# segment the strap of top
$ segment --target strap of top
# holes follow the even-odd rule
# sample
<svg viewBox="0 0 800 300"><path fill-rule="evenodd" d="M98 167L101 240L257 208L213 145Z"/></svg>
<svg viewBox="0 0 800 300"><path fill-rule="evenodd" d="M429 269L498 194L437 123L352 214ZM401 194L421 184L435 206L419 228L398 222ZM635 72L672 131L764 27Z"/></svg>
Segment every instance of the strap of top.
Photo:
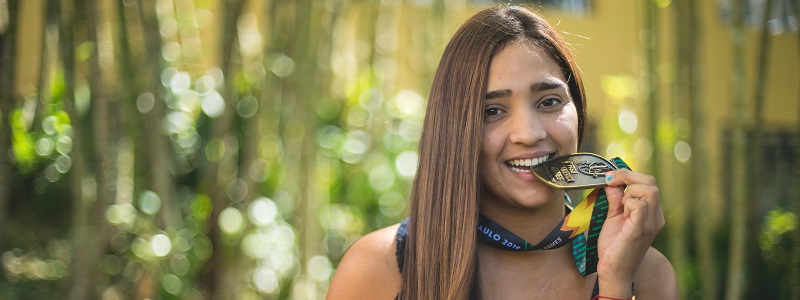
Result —
<svg viewBox="0 0 800 300"><path fill-rule="evenodd" d="M400 273L403 271L404 261L405 243L407 235L407 229L409 218L405 218L400 224L396 236L396 254L397 262Z"/></svg>

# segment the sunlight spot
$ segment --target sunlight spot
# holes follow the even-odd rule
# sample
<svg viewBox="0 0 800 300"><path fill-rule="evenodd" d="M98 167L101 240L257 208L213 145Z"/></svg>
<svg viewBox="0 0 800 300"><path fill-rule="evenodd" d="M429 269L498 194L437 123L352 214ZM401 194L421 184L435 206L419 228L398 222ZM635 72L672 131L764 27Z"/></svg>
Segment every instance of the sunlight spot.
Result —
<svg viewBox="0 0 800 300"><path fill-rule="evenodd" d="M163 277L162 282L165 291L173 295L180 295L183 289L183 283L179 277L173 274L168 274Z"/></svg>
<svg viewBox="0 0 800 300"><path fill-rule="evenodd" d="M222 96L218 92L214 91L202 97L201 104L201 108L204 113L211 118L216 118L222 115L225 109L225 102Z"/></svg>
<svg viewBox="0 0 800 300"><path fill-rule="evenodd" d="M44 171L45 176L48 181L51 182L55 182L59 180L63 174L63 173L58 171L57 167L54 165L49 165Z"/></svg>
<svg viewBox="0 0 800 300"><path fill-rule="evenodd" d="M244 118L248 118L253 116L257 113L259 105L259 100L251 96L247 96L240 99L237 105L237 111L240 116Z"/></svg>
<svg viewBox="0 0 800 300"><path fill-rule="evenodd" d="M605 156L608 157L626 157L626 151L624 145L617 143L610 143L607 147Z"/></svg>
<svg viewBox="0 0 800 300"><path fill-rule="evenodd" d="M251 258L258 259L263 259L268 257L272 253L272 249L270 249L269 237L262 233L248 233L244 238L241 245L243 253L247 256Z"/></svg>
<svg viewBox="0 0 800 300"><path fill-rule="evenodd" d="M155 192L148 190L144 190L146 191L141 192L138 199L139 205L140 210L145 213L149 215L156 215L160 208L161 204L161 200L159 196Z"/></svg>
<svg viewBox="0 0 800 300"><path fill-rule="evenodd" d="M679 141L675 143L674 148L674 154L677 160L683 163L686 163L691 158L692 152L691 146L687 143L683 141Z"/></svg>
<svg viewBox="0 0 800 300"><path fill-rule="evenodd" d="M248 216L251 222L255 225L260 226L264 226L274 222L275 218L277 215L277 207L274 202L270 198L262 197L255 201L250 204L248 208Z"/></svg>
<svg viewBox="0 0 800 300"><path fill-rule="evenodd" d="M322 282L327 282L330 278L330 276L333 272L332 264L328 258L324 256L318 255L311 258L307 264L308 272L312 279Z"/></svg>
<svg viewBox="0 0 800 300"><path fill-rule="evenodd" d="M191 78L189 74L185 72L179 72L175 74L170 78L169 86L171 90L175 93L181 93L189 89L191 85Z"/></svg>
<svg viewBox="0 0 800 300"><path fill-rule="evenodd" d="M395 176L393 170L388 166L382 163L381 165L371 168L369 175L369 181L371 186L377 191L384 191L392 187L395 181Z"/></svg>
<svg viewBox="0 0 800 300"><path fill-rule="evenodd" d="M278 277L276 273L272 270L265 267L261 267L256 270L253 275L253 280L257 288L261 291L265 293L272 293L276 291L278 287Z"/></svg>
<svg viewBox="0 0 800 300"><path fill-rule="evenodd" d="M146 92L139 95L136 102L137 108L138 111L143 114L150 112L153 108L155 104L155 99L152 93Z"/></svg>
<svg viewBox="0 0 800 300"><path fill-rule="evenodd" d="M618 124L621 130L627 134L631 134L635 132L638 126L638 121L637 117L635 113L629 110L623 110L619 113L618 120Z"/></svg>
<svg viewBox="0 0 800 300"><path fill-rule="evenodd" d="M191 266L189 261L186 256L181 254L181 255L174 255L170 261L170 269L178 275L182 276L187 274L190 270ZM175 249L177 250L177 243Z"/></svg>
<svg viewBox="0 0 800 300"><path fill-rule="evenodd" d="M131 245L131 250L133 254L140 258L147 258L148 256L147 241L141 238L136 238Z"/></svg>
<svg viewBox="0 0 800 300"><path fill-rule="evenodd" d="M55 159L55 166L57 170L61 173L65 173L68 172L71 167L72 163L71 157L62 155Z"/></svg>
<svg viewBox="0 0 800 300"><path fill-rule="evenodd" d="M290 76L293 72L295 67L295 63L290 57L283 53L274 53L268 57L268 68L277 76L283 78Z"/></svg>
<svg viewBox="0 0 800 300"><path fill-rule="evenodd" d="M203 95L206 95L216 90L216 83L213 77L209 75L204 75L196 80L195 83L195 89L200 93Z"/></svg>
<svg viewBox="0 0 800 300"><path fill-rule="evenodd" d="M337 126L331 125L326 125L326 126L318 130L317 137L317 143L322 147L328 149L334 149L338 148L341 144L343 139L343 130Z"/></svg>
<svg viewBox="0 0 800 300"><path fill-rule="evenodd" d="M51 138L44 138L38 139L35 145L35 149L37 153L41 156L46 156L52 153L53 150L55 145Z"/></svg>
<svg viewBox="0 0 800 300"><path fill-rule="evenodd" d="M55 128L58 122L57 118L54 116L47 116L42 120L41 125L42 129L46 134L51 135L52 135L56 133L56 129Z"/></svg>
<svg viewBox="0 0 800 300"><path fill-rule="evenodd" d="M155 256L159 257L163 257L170 253L172 247L170 239L166 235L162 234L158 234L153 236L150 240L150 249Z"/></svg>
<svg viewBox="0 0 800 300"><path fill-rule="evenodd" d="M423 108L424 102L423 98L419 94L414 91L410 90L403 90L394 97L390 101L392 105L390 110L390 114L394 116L403 118L421 113Z"/></svg>
<svg viewBox="0 0 800 300"><path fill-rule="evenodd" d="M162 57L168 62L174 62L180 59L182 53L180 44L176 42L172 42L165 44L162 48Z"/></svg>
<svg viewBox="0 0 800 300"><path fill-rule="evenodd" d="M371 137L366 132L362 131L355 131L348 133L343 144L341 154L342 160L348 163L356 163L362 160L364 154L368 151L371 143Z"/></svg>
<svg viewBox="0 0 800 300"><path fill-rule="evenodd" d="M418 164L418 154L416 151L408 150L400 153L396 159L395 167L400 175L404 177L409 178L413 177L416 173Z"/></svg>
<svg viewBox="0 0 800 300"><path fill-rule="evenodd" d="M59 135L56 139L56 146L55 144L56 151L60 154L64 155L68 155L71 151L73 146L73 142L71 138L69 136L63 135Z"/></svg>
<svg viewBox="0 0 800 300"><path fill-rule="evenodd" d="M244 227L244 220L239 210L233 207L228 207L221 212L219 216L219 226L222 231L227 234L232 235L240 233Z"/></svg>
<svg viewBox="0 0 800 300"><path fill-rule="evenodd" d="M314 282L302 276L292 285L292 297L295 299L316 299L318 298L316 286Z"/></svg>

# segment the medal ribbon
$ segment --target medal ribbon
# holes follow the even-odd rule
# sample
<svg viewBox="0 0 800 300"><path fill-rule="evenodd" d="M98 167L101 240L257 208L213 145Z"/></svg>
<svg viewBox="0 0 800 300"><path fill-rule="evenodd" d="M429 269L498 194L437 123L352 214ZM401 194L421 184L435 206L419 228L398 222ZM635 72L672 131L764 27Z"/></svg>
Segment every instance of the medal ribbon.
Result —
<svg viewBox="0 0 800 300"><path fill-rule="evenodd" d="M530 243L483 215L479 215L478 232L478 238L485 243L499 249L511 251L524 251L547 250L559 248L572 241L572 250L576 267L582 276L596 272L598 259L597 244L599 235L608 212L608 201L603 188L596 188L571 210L565 217L543 240L536 244ZM631 169L622 159L615 157L610 161L619 168Z"/></svg>

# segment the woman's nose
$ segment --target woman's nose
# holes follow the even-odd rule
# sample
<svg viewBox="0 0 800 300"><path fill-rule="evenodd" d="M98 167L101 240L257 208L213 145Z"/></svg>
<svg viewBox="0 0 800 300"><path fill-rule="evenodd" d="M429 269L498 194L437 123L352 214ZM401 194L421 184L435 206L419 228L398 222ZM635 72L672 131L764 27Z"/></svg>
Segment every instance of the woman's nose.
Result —
<svg viewBox="0 0 800 300"><path fill-rule="evenodd" d="M540 140L546 138L546 132L542 123L542 121L538 115L532 112L520 113L512 117L509 123L509 142L516 144L520 144L528 146L534 145Z"/></svg>

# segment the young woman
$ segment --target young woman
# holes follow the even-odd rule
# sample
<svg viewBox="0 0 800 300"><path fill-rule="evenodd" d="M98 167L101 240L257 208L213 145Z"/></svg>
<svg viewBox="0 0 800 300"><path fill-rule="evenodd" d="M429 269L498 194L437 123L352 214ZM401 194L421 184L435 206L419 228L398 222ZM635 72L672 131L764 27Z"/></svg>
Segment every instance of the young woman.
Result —
<svg viewBox="0 0 800 300"><path fill-rule="evenodd" d="M565 216L564 192L544 184L531 173L530 166L550 158L575 153L583 138L586 116L585 97L580 75L567 45L542 17L524 8L503 6L484 10L467 21L456 33L445 50L432 85L420 145L420 162L412 190L408 222L372 232L354 243L343 258L330 284L327 299L630 299L635 295L642 299L676 299L678 295L674 272L668 260L650 245L664 224L657 185L653 177L626 170L607 173L605 190L609 203L608 215L599 236L597 272L582 276L576 268L571 247L513 253L478 240L477 225L482 215L527 241L540 242Z"/></svg>

